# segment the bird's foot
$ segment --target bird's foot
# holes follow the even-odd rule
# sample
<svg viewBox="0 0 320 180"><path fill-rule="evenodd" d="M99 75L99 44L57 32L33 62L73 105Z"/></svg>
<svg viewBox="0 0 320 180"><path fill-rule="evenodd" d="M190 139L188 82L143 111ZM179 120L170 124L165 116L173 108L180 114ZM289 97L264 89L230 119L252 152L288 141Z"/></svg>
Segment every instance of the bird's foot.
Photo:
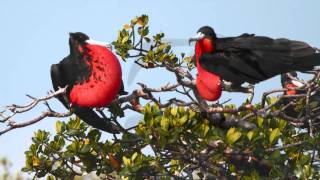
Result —
<svg viewBox="0 0 320 180"><path fill-rule="evenodd" d="M236 85L231 82L226 81L222 81L223 90L225 91L232 92L237 92L248 93L249 95L246 101L247 103L251 104L252 101L254 96L254 86L250 84L248 86L244 87L240 85Z"/></svg>
<svg viewBox="0 0 320 180"><path fill-rule="evenodd" d="M245 89L246 89L247 93L249 94L246 100L246 104L251 104L253 100L254 96L254 86L250 84L246 87L242 87Z"/></svg>
<svg viewBox="0 0 320 180"><path fill-rule="evenodd" d="M56 91L50 90L46 93L49 95L54 93Z"/></svg>
<svg viewBox="0 0 320 180"><path fill-rule="evenodd" d="M223 80L222 82L222 86L224 91L233 92L238 92L249 93L253 93L254 87L253 85L249 84L248 86L244 87L239 84L235 84L231 82L225 81Z"/></svg>
<svg viewBox="0 0 320 180"><path fill-rule="evenodd" d="M232 82L230 82L223 80L222 83L222 87L223 91L234 92L233 86L234 88L234 86Z"/></svg>

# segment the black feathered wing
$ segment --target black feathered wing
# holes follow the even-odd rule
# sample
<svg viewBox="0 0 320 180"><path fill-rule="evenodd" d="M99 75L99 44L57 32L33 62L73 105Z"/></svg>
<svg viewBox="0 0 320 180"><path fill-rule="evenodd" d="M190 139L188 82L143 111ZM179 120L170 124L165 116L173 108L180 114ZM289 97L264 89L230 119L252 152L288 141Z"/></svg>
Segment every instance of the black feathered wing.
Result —
<svg viewBox="0 0 320 180"><path fill-rule="evenodd" d="M67 84L62 76L61 69L61 68L60 64L53 64L51 67L51 78L54 90L56 91L60 88L64 88ZM69 106L70 102L66 94L61 94L57 96L57 97L62 104L68 109L69 109Z"/></svg>
<svg viewBox="0 0 320 180"><path fill-rule="evenodd" d="M217 74L224 80L239 84L246 82L254 84L282 73L293 71L303 71L311 69L320 64L320 54L316 52L314 48L303 42L297 41L293 41L286 39L273 39L266 37L250 35L247 34L237 37L217 39L215 43L216 45L216 52L203 54L200 58L200 63L203 68L210 72Z"/></svg>

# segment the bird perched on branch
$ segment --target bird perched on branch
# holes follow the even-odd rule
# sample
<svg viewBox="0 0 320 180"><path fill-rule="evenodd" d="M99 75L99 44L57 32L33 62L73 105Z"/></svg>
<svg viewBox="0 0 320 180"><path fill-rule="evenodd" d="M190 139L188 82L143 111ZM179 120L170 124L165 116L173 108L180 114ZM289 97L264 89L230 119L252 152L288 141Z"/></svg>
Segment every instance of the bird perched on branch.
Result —
<svg viewBox="0 0 320 180"><path fill-rule="evenodd" d="M298 72L289 72L287 73L281 74L281 84L283 88L285 88L290 89L285 92L286 95L292 95L303 94L307 92L304 90L295 90L291 88L300 88L306 85L298 78L297 73Z"/></svg>
<svg viewBox="0 0 320 180"><path fill-rule="evenodd" d="M296 72L289 72L287 73L281 74L281 83L282 87L288 89L288 90L284 92L284 95L291 95L306 94L306 90L305 89L297 90L292 88L301 88L306 85L299 81L298 77ZM296 118L302 117L303 113L304 115L305 113L304 109L303 112L301 111L296 110L296 106L292 105L291 105L285 109L285 114L290 117L295 118ZM280 104L285 105L286 105L292 101L292 99L286 98L282 100Z"/></svg>
<svg viewBox="0 0 320 180"><path fill-rule="evenodd" d="M292 95L307 94L307 90L302 88L306 85L298 78L298 76L296 72L290 72L288 73L281 74L281 83L283 88L285 88L290 89L284 92L285 95ZM316 116L312 118L311 117L313 126L319 128L320 116L315 114L320 114L320 108L319 110L320 104L320 92L318 91L313 91L315 92L311 92L309 99L310 109L310 113L311 113ZM285 115L290 117L292 118L299 119L304 118L307 114L305 106L305 101L301 101L300 105L302 102L304 106L295 105L291 105L285 109ZM291 98L286 98L281 101L281 105L285 105L284 106L293 101L297 102ZM309 126L309 122L305 121L307 122L304 122L304 127L308 127ZM293 88L299 88L297 89L291 89ZM301 88L303 89L298 89Z"/></svg>
<svg viewBox="0 0 320 180"><path fill-rule="evenodd" d="M235 37L217 38L216 34L212 28L208 26L204 26L199 29L196 36L189 39L189 42L196 41L195 49L196 63L198 74L196 82L197 89L202 97L207 100L212 101L219 99L221 95L222 89L221 81L223 80L231 83L231 87L237 89L243 89L242 84L246 82L250 84L255 84L268 79L274 76L292 71L304 71L309 70L320 64L320 54L313 48L306 43L298 41L294 41L282 38L280 39L273 39L268 37L256 36L253 34L245 34Z"/></svg>
<svg viewBox="0 0 320 180"><path fill-rule="evenodd" d="M125 94L122 83L122 73L120 64L116 56L107 48L107 44L91 40L86 34L79 32L74 33L70 33L69 42L70 50L70 54L57 64L53 64L51 67L51 77L54 89L56 90L60 87L64 87L67 86L67 93L64 95L59 95L58 98L66 108L70 109L81 119L95 128L112 133L119 133L119 127L108 120L99 116L93 109L94 108L107 107L117 96L117 94Z"/></svg>

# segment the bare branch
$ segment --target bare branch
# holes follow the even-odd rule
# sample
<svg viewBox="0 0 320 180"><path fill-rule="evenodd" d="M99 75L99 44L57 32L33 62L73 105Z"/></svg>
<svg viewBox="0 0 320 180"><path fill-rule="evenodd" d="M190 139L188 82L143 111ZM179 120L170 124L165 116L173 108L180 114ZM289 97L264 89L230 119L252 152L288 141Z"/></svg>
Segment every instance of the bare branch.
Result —
<svg viewBox="0 0 320 180"><path fill-rule="evenodd" d="M38 122L47 117L67 117L73 114L71 113L73 112L69 111L64 113L59 113L51 111L45 111L47 112L43 112L41 115L30 120L28 120L23 123L11 123L9 124L9 128L5 129L1 131L0 130L0 135L1 135L10 131L17 128L20 128L28 126Z"/></svg>
<svg viewBox="0 0 320 180"><path fill-rule="evenodd" d="M4 110L0 112L0 118L1 116L0 122L4 123L6 122L9 127L4 129L5 130L0 131L0 135L1 135L10 131L14 129L25 127L33 124L38 122L47 117L67 117L73 114L71 113L73 112L69 111L64 113L59 113L52 110L47 101L59 95L66 93L67 86L63 88L60 88L56 91L51 91L47 96L40 98L36 98L30 95L26 95L33 101L25 105L20 105L14 104L7 106L3 107ZM44 102L48 109L40 114L40 115L29 120L27 120L21 123L16 123L14 119L13 118L18 114L22 114L26 112L30 111L37 106L40 102ZM9 116L4 114L8 111L12 112Z"/></svg>

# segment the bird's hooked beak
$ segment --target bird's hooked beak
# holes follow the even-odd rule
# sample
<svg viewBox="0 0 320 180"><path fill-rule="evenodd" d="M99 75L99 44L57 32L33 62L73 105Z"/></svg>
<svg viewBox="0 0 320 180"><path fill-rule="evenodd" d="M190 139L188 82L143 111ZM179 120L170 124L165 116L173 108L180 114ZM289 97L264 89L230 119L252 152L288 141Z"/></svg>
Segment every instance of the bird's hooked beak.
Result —
<svg viewBox="0 0 320 180"><path fill-rule="evenodd" d="M291 83L298 87L302 87L306 84L303 84L302 82L295 80L290 81L293 82Z"/></svg>
<svg viewBox="0 0 320 180"><path fill-rule="evenodd" d="M303 81L301 81L298 77L296 72L290 72L288 73L287 74L287 75L291 82L293 84L297 87L303 87L305 84L304 85Z"/></svg>
<svg viewBox="0 0 320 180"><path fill-rule="evenodd" d="M191 42L197 41L203 39L205 36L203 33L199 32L196 34L196 36L189 38L189 42L188 40L190 46Z"/></svg>
<svg viewBox="0 0 320 180"><path fill-rule="evenodd" d="M97 41L90 39L88 40L85 41L85 42L92 45L97 45L104 46L111 50L112 50L112 45L105 42Z"/></svg>

